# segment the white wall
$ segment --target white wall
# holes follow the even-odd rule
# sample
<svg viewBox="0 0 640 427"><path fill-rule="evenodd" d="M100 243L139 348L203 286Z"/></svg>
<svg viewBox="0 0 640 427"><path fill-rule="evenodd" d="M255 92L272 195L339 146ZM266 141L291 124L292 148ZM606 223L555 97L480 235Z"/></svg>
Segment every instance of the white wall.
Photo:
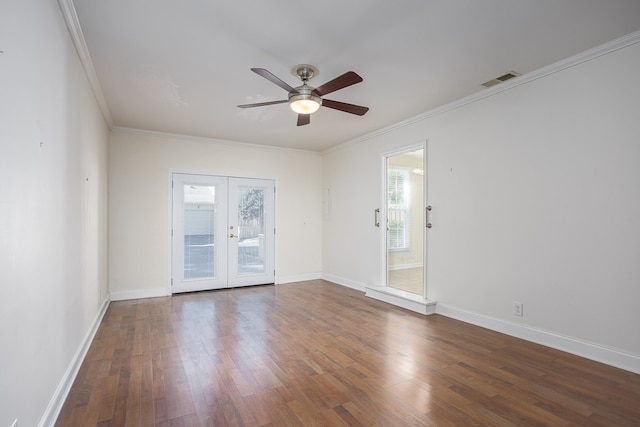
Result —
<svg viewBox="0 0 640 427"><path fill-rule="evenodd" d="M113 299L135 298L168 294L170 287L170 227L170 172L209 174L272 179L276 179L276 276L279 283L320 277L321 257L321 215L322 211L321 190L321 154L305 151L273 148L195 138L166 135L146 132L117 129L112 132L110 148L109 222L110 250L110 290Z"/></svg>
<svg viewBox="0 0 640 427"><path fill-rule="evenodd" d="M323 275L350 285L380 285L381 230L372 226L373 209L380 205L380 153L428 139L428 203L434 207L428 241L428 297L456 312L540 332L631 356L629 368L640 372L640 310L636 307L640 298L640 83L640 44L634 44L502 92L414 122L331 151L324 156L324 186L331 195L331 212L325 216L323 235ZM514 300L524 304L524 318L512 316ZM347 247L342 236L355 243Z"/></svg>
<svg viewBox="0 0 640 427"><path fill-rule="evenodd" d="M17 417L19 426L37 426L42 417L43 422L53 422L55 406L61 402L60 387L70 386L68 374L107 300L107 198L107 159L108 129L94 98L56 2L47 0L8 0L3 2L0 25L0 109L0 280L2 291L0 304L0 426L10 426Z"/></svg>

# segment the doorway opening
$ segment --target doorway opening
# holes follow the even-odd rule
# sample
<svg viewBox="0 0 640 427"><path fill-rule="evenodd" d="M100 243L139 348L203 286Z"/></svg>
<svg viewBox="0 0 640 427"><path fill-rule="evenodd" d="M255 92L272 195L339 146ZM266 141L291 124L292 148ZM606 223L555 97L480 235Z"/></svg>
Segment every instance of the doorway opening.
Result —
<svg viewBox="0 0 640 427"><path fill-rule="evenodd" d="M385 173L386 179L386 273L386 286L423 297L425 293L425 197L425 176L424 147L394 154L386 157Z"/></svg>
<svg viewBox="0 0 640 427"><path fill-rule="evenodd" d="M198 291L250 285L271 284L275 282L275 214L274 203L275 184L273 180L219 176L179 174L175 173L172 178L172 273L171 277L172 293Z"/></svg>

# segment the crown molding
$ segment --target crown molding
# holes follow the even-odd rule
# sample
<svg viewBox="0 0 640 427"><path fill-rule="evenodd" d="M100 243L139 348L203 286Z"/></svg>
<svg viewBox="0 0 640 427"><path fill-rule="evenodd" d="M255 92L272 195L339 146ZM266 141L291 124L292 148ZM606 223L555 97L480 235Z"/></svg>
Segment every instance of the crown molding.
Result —
<svg viewBox="0 0 640 427"><path fill-rule="evenodd" d="M636 31L625 36L557 62L514 78L500 84L449 103L394 124L327 149L321 153L328 154L364 142L393 131L433 117L492 96L519 86L595 59L635 44L640 42L640 31Z"/></svg>
<svg viewBox="0 0 640 427"><path fill-rule="evenodd" d="M84 70L102 114L110 129L114 127L114 123L108 107L107 102L99 82L81 27L74 5L72 0L58 0L59 7L61 11L70 35Z"/></svg>

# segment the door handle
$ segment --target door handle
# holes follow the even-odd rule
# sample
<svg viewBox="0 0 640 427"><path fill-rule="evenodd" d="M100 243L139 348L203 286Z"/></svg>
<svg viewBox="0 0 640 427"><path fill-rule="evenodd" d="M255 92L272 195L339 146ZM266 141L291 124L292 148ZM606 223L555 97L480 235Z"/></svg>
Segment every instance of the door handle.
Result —
<svg viewBox="0 0 640 427"><path fill-rule="evenodd" d="M426 228L432 228L432 225L430 221L429 220L429 214L432 209L432 205L428 205L425 210L425 216Z"/></svg>
<svg viewBox="0 0 640 427"><path fill-rule="evenodd" d="M374 212L374 226L379 227L380 227L380 222L379 218L380 212L380 208L376 208Z"/></svg>
<svg viewBox="0 0 640 427"><path fill-rule="evenodd" d="M228 236L231 238L233 238L238 237L232 233Z"/></svg>

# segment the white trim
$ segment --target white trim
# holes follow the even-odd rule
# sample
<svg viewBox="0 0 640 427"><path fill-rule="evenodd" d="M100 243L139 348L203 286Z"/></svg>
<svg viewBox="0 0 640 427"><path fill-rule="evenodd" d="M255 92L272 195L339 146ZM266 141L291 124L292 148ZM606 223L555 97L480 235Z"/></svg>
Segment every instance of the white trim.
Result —
<svg viewBox="0 0 640 427"><path fill-rule="evenodd" d="M174 243L173 238L173 187L174 183L173 180L174 174L179 172L171 171L169 172L168 193L168 212L167 216L168 220L168 240L169 244L167 249L168 251L168 270L166 288L167 295L172 295L173 273L173 247Z"/></svg>
<svg viewBox="0 0 640 427"><path fill-rule="evenodd" d="M58 417L75 379L105 314L110 303L109 295L107 295L100 308L94 320L73 357L67 369L59 383L44 412L38 424L39 427L49 426L53 427Z"/></svg>
<svg viewBox="0 0 640 427"><path fill-rule="evenodd" d="M581 64L632 45L640 42L640 31L636 31L625 36L557 62L517 77L487 89L480 89L475 93L420 114L370 133L345 142L322 151L323 155L334 152L372 139L385 134L458 108L477 101L484 99L513 88Z"/></svg>
<svg viewBox="0 0 640 427"><path fill-rule="evenodd" d="M379 284L386 285L388 281L388 262L387 239L387 199L388 184L387 175L387 163L388 155L394 155L390 152L380 154L380 206L380 211L378 216L378 220L379 258L379 277L378 275Z"/></svg>
<svg viewBox="0 0 640 427"><path fill-rule="evenodd" d="M640 356L605 347L589 342L520 324L499 319L472 312L438 302L435 313L509 335L576 355L635 373L640 375Z"/></svg>
<svg viewBox="0 0 640 427"><path fill-rule="evenodd" d="M363 283L354 281L344 278L330 274L322 273L321 276L322 279L339 285L347 287L364 292L366 289L367 285Z"/></svg>
<svg viewBox="0 0 640 427"><path fill-rule="evenodd" d="M123 291L111 292L111 301L117 301L150 298L162 297L171 295L171 293L167 291L166 287L161 287L146 289L140 289Z"/></svg>
<svg viewBox="0 0 640 427"><path fill-rule="evenodd" d="M384 286L382 287L367 287L366 290L365 296L385 302L423 315L430 315L436 313L436 301L425 299L418 295L404 291Z"/></svg>
<svg viewBox="0 0 640 427"><path fill-rule="evenodd" d="M429 245L429 232L432 228L427 228L427 223L433 221L432 213L428 213L427 208L432 212L432 207L429 198L429 181L430 167L428 151L430 143L426 138L424 142L423 161L424 174L423 179L423 212L424 218L423 229L423 261L424 265L423 290L423 294L426 298L428 294L429 284L429 275L425 273L429 271L429 260L430 256Z"/></svg>
<svg viewBox="0 0 640 427"><path fill-rule="evenodd" d="M308 273L307 274L295 275L288 276L276 277L276 284L282 284L298 282L306 281L315 280L321 279L321 273Z"/></svg>
<svg viewBox="0 0 640 427"><path fill-rule="evenodd" d="M74 5L72 0L58 0L59 7L64 19L71 38L90 85L95 98L106 122L110 129L115 125L109 110L107 102L99 82L81 27Z"/></svg>
<svg viewBox="0 0 640 427"><path fill-rule="evenodd" d="M396 148L379 153L386 161L387 156L388 157L405 154L423 149L426 149L426 145L427 139L421 140L412 144L406 145L399 148Z"/></svg>

